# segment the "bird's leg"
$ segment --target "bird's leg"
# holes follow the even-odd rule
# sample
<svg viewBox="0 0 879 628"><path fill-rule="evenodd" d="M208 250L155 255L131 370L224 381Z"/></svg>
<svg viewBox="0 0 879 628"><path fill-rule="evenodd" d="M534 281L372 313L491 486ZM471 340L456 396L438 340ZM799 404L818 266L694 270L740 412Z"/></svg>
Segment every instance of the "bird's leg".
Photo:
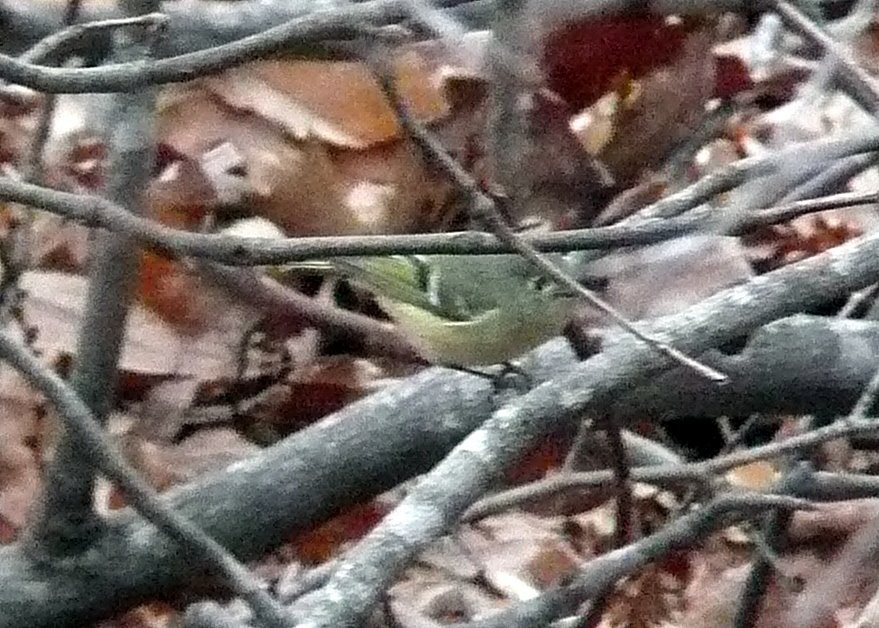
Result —
<svg viewBox="0 0 879 628"><path fill-rule="evenodd" d="M534 381L530 374L521 367L509 361L503 363L503 367L500 373L495 376L496 385L506 379L516 381L524 385L515 385L518 390L526 391L534 387Z"/></svg>
<svg viewBox="0 0 879 628"><path fill-rule="evenodd" d="M501 392L505 389L510 388L514 388L521 393L527 392L533 385L533 379L525 370L511 362L503 362L502 369L498 372L490 372L455 364L437 364L440 366L486 379L491 380L497 392ZM513 386L509 386L505 383L509 381L514 382Z"/></svg>

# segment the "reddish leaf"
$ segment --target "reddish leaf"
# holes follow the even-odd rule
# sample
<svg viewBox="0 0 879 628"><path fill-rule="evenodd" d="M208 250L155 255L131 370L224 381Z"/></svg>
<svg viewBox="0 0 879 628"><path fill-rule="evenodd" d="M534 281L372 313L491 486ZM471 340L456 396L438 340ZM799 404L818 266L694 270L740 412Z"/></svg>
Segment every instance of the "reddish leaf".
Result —
<svg viewBox="0 0 879 628"><path fill-rule="evenodd" d="M372 361L344 356L320 357L315 363L295 371L289 382L259 410L258 420L286 432L298 429L344 407L353 401L375 391L384 385L382 379L388 376L386 371Z"/></svg>
<svg viewBox="0 0 879 628"><path fill-rule="evenodd" d="M373 528L378 521L388 512L388 506L376 500L367 503L353 506L314 529L297 534L291 541L301 561L314 564L322 563L333 557L346 542L359 539Z"/></svg>
<svg viewBox="0 0 879 628"><path fill-rule="evenodd" d="M714 95L719 98L731 98L737 94L753 88L754 84L747 67L738 56L727 54L715 54L716 74Z"/></svg>
<svg viewBox="0 0 879 628"><path fill-rule="evenodd" d="M688 32L695 23L643 12L629 12L624 15L569 23L551 33L544 43L544 60L550 88L562 97L576 110L587 106L609 91L614 91L626 80L636 79L663 65L671 63L681 52Z"/></svg>

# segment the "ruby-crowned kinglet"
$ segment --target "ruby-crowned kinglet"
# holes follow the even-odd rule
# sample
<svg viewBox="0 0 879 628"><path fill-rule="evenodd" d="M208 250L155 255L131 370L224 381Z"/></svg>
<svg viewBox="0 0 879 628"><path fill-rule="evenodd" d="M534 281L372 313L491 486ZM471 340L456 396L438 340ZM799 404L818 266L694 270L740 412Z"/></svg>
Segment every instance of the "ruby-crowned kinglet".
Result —
<svg viewBox="0 0 879 628"><path fill-rule="evenodd" d="M435 363L468 367L489 365L512 360L550 339L561 334L572 313L575 299L538 277L527 261L516 255L462 256L440 255L335 258L329 261L309 262L291 265L295 269L309 269L322 272L335 272L374 293L379 305L404 332L411 336L425 358Z"/></svg>

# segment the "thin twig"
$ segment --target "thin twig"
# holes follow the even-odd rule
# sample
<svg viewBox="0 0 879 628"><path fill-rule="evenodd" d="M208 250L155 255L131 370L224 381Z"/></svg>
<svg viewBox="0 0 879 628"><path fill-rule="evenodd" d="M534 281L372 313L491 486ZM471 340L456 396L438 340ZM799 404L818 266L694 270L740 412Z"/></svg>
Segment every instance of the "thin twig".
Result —
<svg viewBox="0 0 879 628"><path fill-rule="evenodd" d="M806 199L812 199L836 193L843 189L852 178L876 164L877 156L871 153L861 154L838 160L816 176L796 187L781 198L779 204L784 205Z"/></svg>
<svg viewBox="0 0 879 628"><path fill-rule="evenodd" d="M862 314L862 310L868 305L875 301L879 292L879 282L862 290L854 292L837 314L836 318L840 319L853 318L859 318Z"/></svg>
<svg viewBox="0 0 879 628"><path fill-rule="evenodd" d="M99 423L103 424L116 398L117 363L124 337L127 312L136 277L139 252L129 237L112 233L102 233L96 241L90 265L90 278L83 321L79 332L74 369L71 378L72 386ZM51 554L80 553L95 541L101 523L93 508L94 473L89 461L80 456L81 446L74 433L64 431L60 437L53 459L48 468L40 514L28 531L32 541L41 543L41 550ZM154 161L152 123L156 94L154 89L116 95L110 119L108 173L105 194L112 201L126 207L131 214L144 212L144 192L150 179ZM115 55L121 61L134 61L149 55L151 39L147 34L116 30Z"/></svg>
<svg viewBox="0 0 879 628"><path fill-rule="evenodd" d="M122 206L97 196L73 194L0 177L0 199L30 205L71 219L91 227L98 227L130 237L146 247L178 257L196 257L232 266L276 265L313 258L367 255L415 254L488 254L512 252L512 248L490 233L476 231L407 235L307 237L279 239L254 238L220 234L204 234L179 230L130 214ZM831 209L878 202L879 193L845 193L742 214L733 224L725 219L722 210L700 210L679 218L663 219L656 218L623 225L519 236L525 241L542 252L566 252L652 244L696 232L742 234L759 227L789 220L800 215ZM840 147L850 148L850 140L840 140ZM872 142L879 147L879 135L875 135ZM650 207L660 207L662 201Z"/></svg>
<svg viewBox="0 0 879 628"><path fill-rule="evenodd" d="M302 47L311 42L318 44L328 41L353 38L363 33L365 28L374 23L376 17L387 13L387 8L374 3L346 4L343 8L318 10L257 34L222 45L169 58L143 63L118 63L97 68L56 68L30 64L0 53L0 77L8 82L50 93L96 93L123 92L151 85L179 82L201 78L244 63L268 57L294 45Z"/></svg>
<svg viewBox="0 0 879 628"><path fill-rule="evenodd" d="M36 125L23 163L21 176L24 181L39 184L43 182L43 162L45 146L48 139L57 102L57 95L47 94L44 99L39 111ZM6 270L10 276L10 281L16 282L22 272L30 268L33 248L33 225L35 217L33 208L25 208L23 219L10 230L9 237L12 249ZM68 41L58 33L41 41L22 55L21 60L33 63L38 62ZM67 33L71 25L76 20L81 6L81 0L68 0L64 15L64 25L68 27L59 33ZM16 284L9 285L4 277L3 294L7 294L9 290L18 289Z"/></svg>
<svg viewBox="0 0 879 628"><path fill-rule="evenodd" d="M198 269L205 277L246 302L258 307L267 313L267 327L271 330L291 325L312 327L325 331L359 339L368 353L410 361L415 360L420 354L411 341L392 326L365 315L335 307L303 294L260 275L252 270L229 268L211 264L199 264Z"/></svg>
<svg viewBox="0 0 879 628"><path fill-rule="evenodd" d="M526 0L496 0L489 47L489 93L486 131L488 160L492 178L492 185L498 186L514 207L513 215L519 216L517 205L531 196L528 162L532 147L529 119L529 102L537 87L540 74L534 67L536 63L530 40L535 37L533 26L526 23L526 12L530 3Z"/></svg>
<svg viewBox="0 0 879 628"><path fill-rule="evenodd" d="M513 606L486 619L466 624L467 628L506 628L510 626L544 626L558 618L573 613L579 605L606 590L620 580L674 550L689 547L716 530L739 521L751 519L767 512L787 512L798 509L809 510L815 508L809 501L790 497L759 495L722 496L691 513L683 516L669 523L657 532L625 547L611 551L586 563L570 582L549 589L536 598ZM452 624L450 628L465 628L465 624Z"/></svg>
<svg viewBox="0 0 879 628"><path fill-rule="evenodd" d="M344 556L330 559L319 565L309 569L303 573L299 574L294 582L278 591L278 595L284 604L290 604L300 597L324 585L333 573L339 566L343 562Z"/></svg>
<svg viewBox="0 0 879 628"><path fill-rule="evenodd" d="M477 183L422 126L413 119L399 97L390 74L383 72L379 74L383 89L395 109L401 124L409 136L431 164L441 169L453 182L459 191L468 199L470 212L476 222L482 224L512 251L520 255L540 273L602 312L627 332L648 345L655 351L692 370L701 376L720 384L727 380L725 375L687 355L655 336L647 335L609 304L578 282L567 273L541 254L509 226L502 217L495 202L480 190Z"/></svg>
<svg viewBox="0 0 879 628"><path fill-rule="evenodd" d="M47 368L21 344L0 333L0 359L7 361L22 373L33 386L47 397L59 413L67 430L74 434L80 447L79 455L93 464L124 491L126 498L134 509L163 532L180 544L183 550L196 554L200 560L223 576L235 593L245 599L267 626L286 628L283 611L265 590L263 585L226 550L189 521L165 507L155 493L124 460L119 451L109 444L95 417L77 394L59 377Z"/></svg>
<svg viewBox="0 0 879 628"><path fill-rule="evenodd" d="M105 232L97 242L91 265L86 310L79 334L72 385L99 422L103 423L112 407L117 379L117 360L123 341L127 309L136 274L137 250L128 237ZM84 460L80 454L81 445L72 432L63 432L48 470L40 515L28 531L31 540L49 555L81 552L94 541L100 528L100 521L93 509L93 471L88 460ZM126 206L131 213L142 213L143 197L135 191L145 190L153 167L152 122L155 95L154 90L143 90L135 94L120 94L116 98L109 141L109 174L105 193L113 201ZM125 61L138 59L149 53L149 38L130 33L130 39L119 38L115 48L118 59Z"/></svg>
<svg viewBox="0 0 879 628"><path fill-rule="evenodd" d="M847 417L842 421L849 423L866 419L875 406L877 394L879 394L879 368L877 370L863 391L857 402Z"/></svg>
<svg viewBox="0 0 879 628"><path fill-rule="evenodd" d="M875 115L879 113L879 94L874 87L873 80L857 63L852 57L848 50L837 42L824 30L794 5L785 0L774 0L774 8L787 26L799 33L818 46L836 61L837 65L836 72L851 95L865 110Z"/></svg>
<svg viewBox="0 0 879 628"><path fill-rule="evenodd" d="M354 404L265 451L249 461L201 478L174 491L167 499L241 555L252 557L278 541L278 531L307 527L337 511L355 497L363 499L394 486L411 475L425 473L393 515L382 522L353 548L318 598L310 600L321 612L308 615L317 625L336 627L368 612L376 598L419 550L458 523L462 511L496 483L505 467L546 434L568 427L573 418L606 406L608 398L625 393L656 373L657 356L642 344L626 337L580 365L561 367L560 343L544 348L532 359L535 367L556 377L485 419L491 407L489 382L440 369L431 369ZM66 576L57 569L33 570L18 546L0 548L4 570L0 570L0 627L53 626L58 615L93 621L126 604L143 600L143 589L171 594L192 575L192 566L171 543L124 512L111 522L112 535L87 555L90 579ZM879 270L879 235L869 234L828 251L722 292L681 313L652 323L696 354L732 342L781 317L830 303L874 282ZM876 482L864 477L842 489L849 478L836 478L829 490L835 500L858 494L876 495ZM474 431L433 472L428 469L469 432ZM334 457L326 457L326 443L333 443ZM347 473L337 475L340 456ZM47 600L45 590L58 591ZM216 502L223 508L204 508Z"/></svg>
<svg viewBox="0 0 879 628"><path fill-rule="evenodd" d="M610 445L611 470L614 476L613 480L616 506L615 525L613 544L614 549L621 549L631 543L634 537L633 522L633 496L631 480L631 472L623 440L621 427L613 417L605 416L601 422ZM613 582L591 599L589 607L580 623L583 628L594 628L598 626L612 598L616 583Z"/></svg>
<svg viewBox="0 0 879 628"><path fill-rule="evenodd" d="M681 464L640 467L631 470L631 481L658 484L665 487L710 483L717 476L734 468L758 461L776 458L800 452L829 441L879 433L879 421L853 419L848 421L841 421L772 443L734 452L703 461ZM549 497L564 491L607 486L615 478L611 470L600 470L586 472L558 474L486 497L474 503L462 516L462 520L468 522L487 517L531 501Z"/></svg>
<svg viewBox="0 0 879 628"><path fill-rule="evenodd" d="M289 51L314 56L312 48L338 40L352 40L362 34L364 25L381 26L397 22L409 16L409 0L373 0L355 3L346 3L334 8L314 10L269 29L262 25L259 33L210 48L138 65L117 64L100 68L62 69L25 64L9 56L0 55L0 78L44 92L92 93L125 91L147 85L192 80L250 61L261 59ZM659 3L656 8L666 14L685 13L704 14L753 7L753 0L718 0L709 4L687 0ZM629 9L629 0L614 0L561 7L561 19L567 18L570 11L577 17L585 18L597 14L620 13ZM465 3L441 1L439 7ZM189 4L177 11L193 10ZM168 12L175 19L175 11L169 7ZM227 15L227 21L234 21L234 15Z"/></svg>
<svg viewBox="0 0 879 628"><path fill-rule="evenodd" d="M85 23L75 24L79 10L68 12L70 16L65 16L64 28L39 41L17 58L21 61L34 64L43 64L63 53L72 44L86 36L106 31L111 31L121 28L135 26L153 29L163 29L169 22L169 18L164 13L153 13L137 16L109 19Z"/></svg>
<svg viewBox="0 0 879 628"><path fill-rule="evenodd" d="M769 555L759 555L754 561L739 600L733 622L734 628L750 628L756 625L756 621L764 599L764 595L775 563L772 558L786 542L786 532L790 517L790 511L776 511L767 515L761 533L765 545L770 550ZM776 492L797 495L799 486L808 481L811 470L809 465L801 463L791 469L778 484Z"/></svg>

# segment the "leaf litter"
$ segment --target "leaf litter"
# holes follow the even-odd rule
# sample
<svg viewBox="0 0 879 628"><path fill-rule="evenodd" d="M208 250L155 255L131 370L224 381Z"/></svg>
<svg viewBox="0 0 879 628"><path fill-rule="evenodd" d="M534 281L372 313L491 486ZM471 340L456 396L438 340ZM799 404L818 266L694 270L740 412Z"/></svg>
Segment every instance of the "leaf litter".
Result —
<svg viewBox="0 0 879 628"><path fill-rule="evenodd" d="M541 121L532 140L533 190L526 213L555 228L585 226L594 218L629 215L659 196L738 159L862 125L865 119L847 97L809 83L817 63L779 39L765 19L754 26L729 17L691 19L639 15L564 25L545 42L547 83L532 114ZM202 231L257 217L286 235L393 233L440 230L464 225L450 189L409 146L372 76L361 63L269 61L164 90L158 118L159 161L148 197L150 217L179 228ZM131 461L153 485L162 490L238 460L412 371L413 366L358 355L358 346L324 331L259 327L266 314L234 297L180 261L145 252L120 367L124 377L110 432ZM485 617L563 581L590 559L612 548L614 501L586 500L562 513L545 503L466 524L428 548L389 592L385 625L433 626ZM836 246L875 226L874 207L827 212L762 230L742 239L707 236L616 254L602 261L609 300L635 319L669 314L756 274ZM876 501L859 499L796 514L758 625L868 626L877 616L870 601L878 575L857 544L858 531L875 518ZM752 557L749 526L741 526L669 556L617 584L600 626L729 626ZM409 46L394 59L401 91L414 112L481 181L487 176L483 127L488 89L483 38L473 35L457 52L432 41ZM72 357L84 300L88 231L40 212L35 223L35 268L22 276L24 332L46 362L63 369ZM0 385L0 540L11 543L26 524L56 427L38 396L4 369ZM281 578L337 558L392 508L404 487L290 539L260 566ZM47 180L64 190L97 191L103 178L103 143L92 119L71 99L64 99L49 147ZM5 108L0 127L0 164L8 171L23 154L30 108ZM635 500L636 528L647 534L683 508L685 495L659 497L654 493ZM567 444L553 443L506 476L509 483L526 483L560 471ZM109 626L165 626L175 615L173 608L151 603L103 623ZM716 106L717 96L734 102L734 113L702 144L680 150ZM777 476L775 466L735 469L731 482L762 490ZM374 304L342 286L323 301L376 316ZM853 40L861 63L875 66L875 27ZM845 183L853 191L875 188L874 167ZM837 589L827 573L858 573L851 587ZM577 205L586 189L615 204ZM841 471L863 462L857 453L835 459ZM104 486L109 509L125 504L121 496ZM320 289L304 281L296 288L315 296ZM4 206L4 230L17 210ZM664 168L672 154L684 169ZM833 602L819 608L807 604L816 598ZM735 193L718 200L740 203Z"/></svg>

